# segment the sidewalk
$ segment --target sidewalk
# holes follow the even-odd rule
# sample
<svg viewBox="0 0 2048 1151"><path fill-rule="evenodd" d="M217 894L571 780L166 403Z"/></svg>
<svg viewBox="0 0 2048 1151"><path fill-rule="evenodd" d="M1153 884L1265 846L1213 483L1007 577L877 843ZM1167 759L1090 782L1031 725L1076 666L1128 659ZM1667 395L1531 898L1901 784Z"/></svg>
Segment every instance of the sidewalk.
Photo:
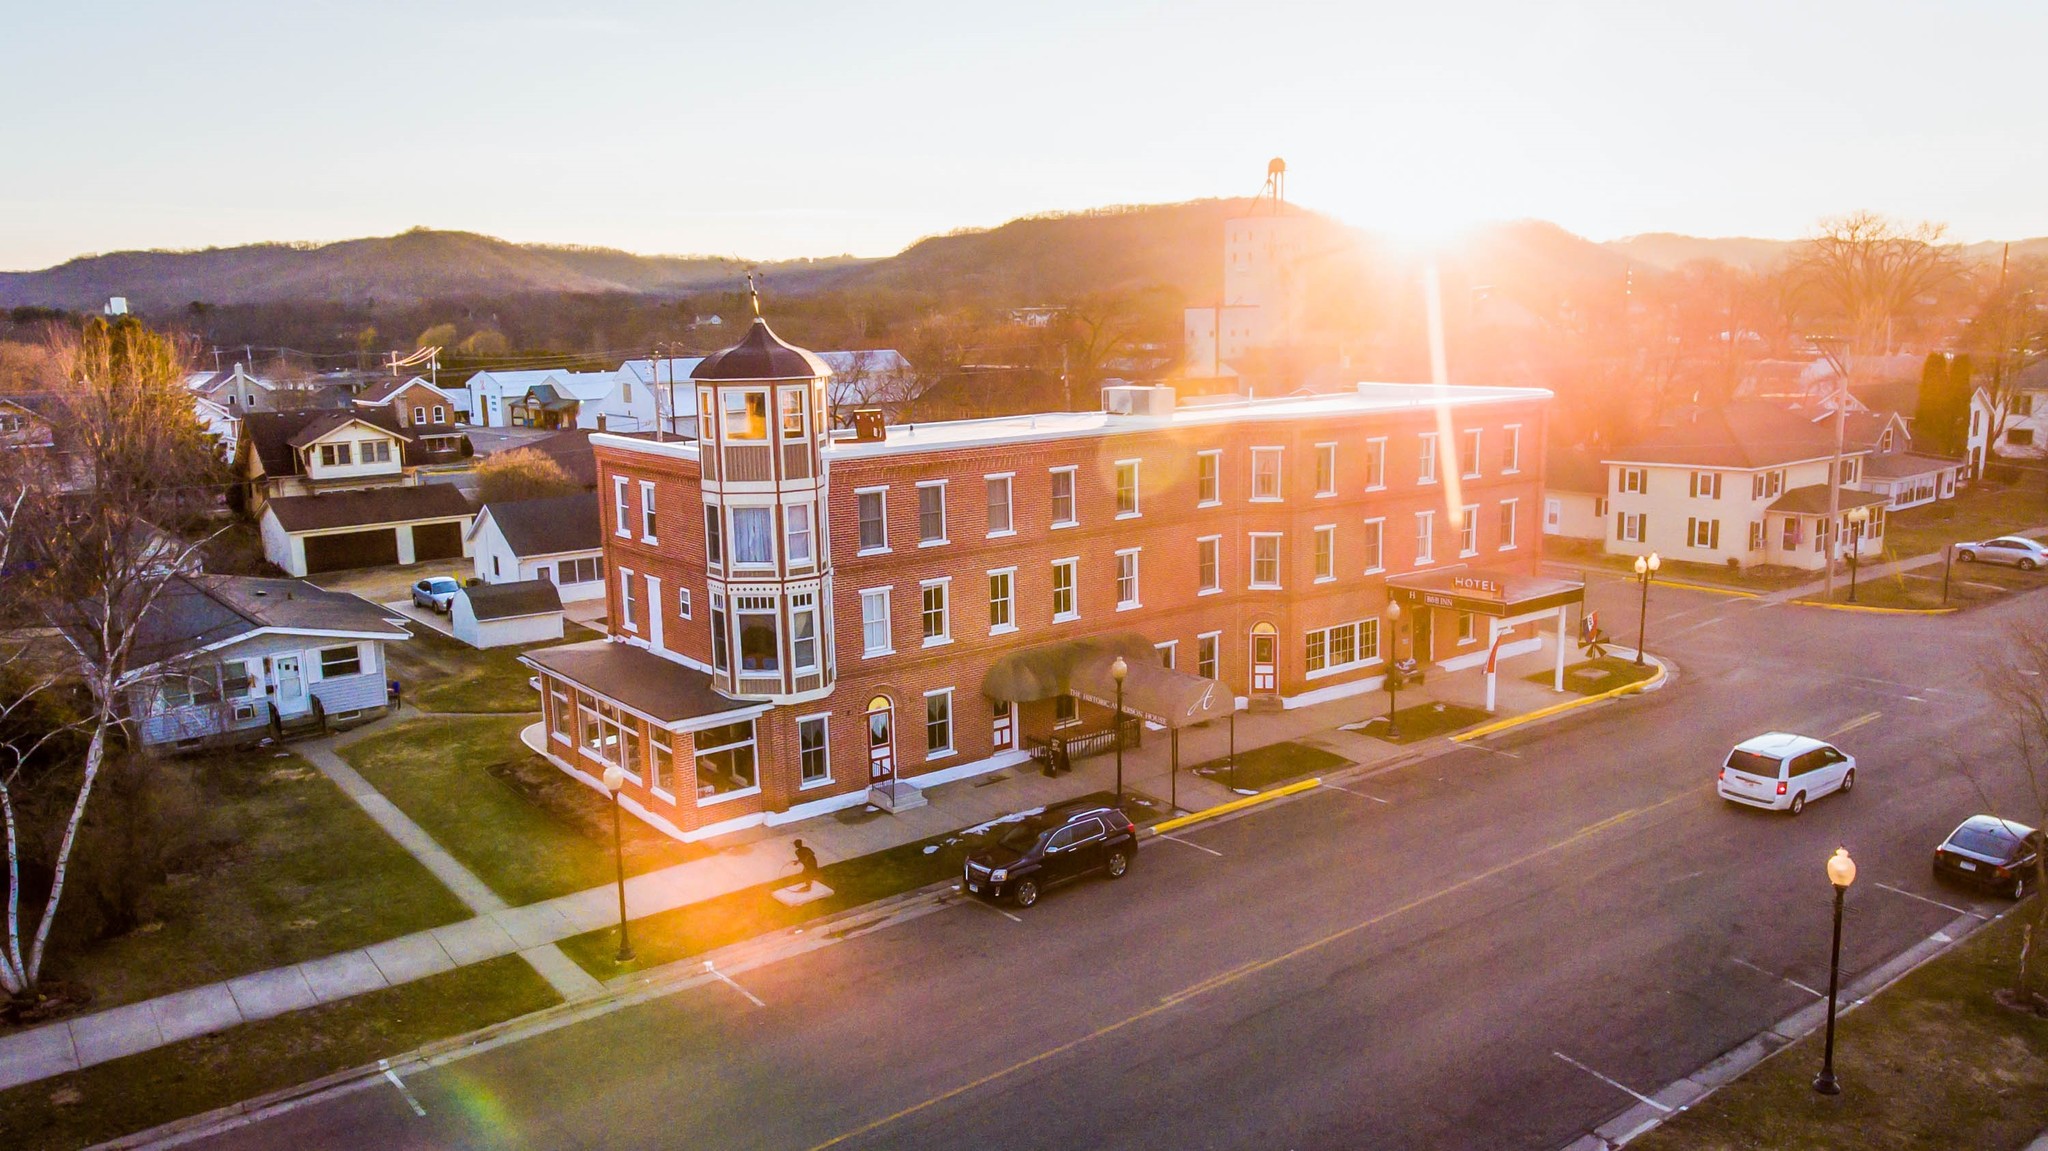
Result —
<svg viewBox="0 0 2048 1151"><path fill-rule="evenodd" d="M1858 577L1866 582L1943 563L1946 555L1945 549L1884 563L1862 566ZM1781 603L1824 594L1827 587L1825 580L1816 580L1799 586L1759 595L1759 602ZM2048 535L2048 525L2003 534L2040 538ZM1845 575L1837 579L1838 587L1847 579Z"/></svg>
<svg viewBox="0 0 2048 1151"><path fill-rule="evenodd" d="M610 884L521 907L510 907L337 755L334 737L294 745L477 914L470 919L350 951L81 1016L0 1038L0 1090L240 1025L517 952L567 1000L595 997L607 989L554 946L562 940L617 923L617 891ZM1020 754L1014 766L925 789L926 806L892 815L861 807L779 828L756 828L709 842L720 850L711 856L626 879L628 916L637 919L778 880L792 880L793 840L801 836L824 864L846 860L1092 792L1115 790L1115 755L1094 755L1053 780ZM1442 747L1445 736L1405 746L1339 728L1385 712L1385 695L1374 693L1284 711L1237 714L1236 745L1239 753L1290 740L1317 747L1367 768ZM1175 794L1181 811L1201 810L1237 798L1225 785L1193 774L1191 766L1225 756L1230 742L1228 723L1216 721L1181 733L1180 771L1174 772L1168 731L1146 731L1143 747L1124 752L1124 787L1162 801ZM1545 636L1541 651L1503 660L1497 682L1498 716L1511 717L1576 697L1522 679L1554 665L1555 636ZM1484 673L1477 668L1448 673L1433 670L1426 683L1401 692L1402 710L1431 702L1484 703Z"/></svg>

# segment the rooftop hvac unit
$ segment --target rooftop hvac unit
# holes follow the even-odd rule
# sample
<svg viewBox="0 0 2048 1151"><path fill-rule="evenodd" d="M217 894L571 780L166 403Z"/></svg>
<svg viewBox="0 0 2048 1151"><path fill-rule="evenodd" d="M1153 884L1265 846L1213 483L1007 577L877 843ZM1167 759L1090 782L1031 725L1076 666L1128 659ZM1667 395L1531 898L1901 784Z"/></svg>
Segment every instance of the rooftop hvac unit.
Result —
<svg viewBox="0 0 2048 1151"><path fill-rule="evenodd" d="M1161 386L1113 385L1102 388L1103 412L1113 415L1146 416L1169 416L1174 412L1176 397L1172 388Z"/></svg>

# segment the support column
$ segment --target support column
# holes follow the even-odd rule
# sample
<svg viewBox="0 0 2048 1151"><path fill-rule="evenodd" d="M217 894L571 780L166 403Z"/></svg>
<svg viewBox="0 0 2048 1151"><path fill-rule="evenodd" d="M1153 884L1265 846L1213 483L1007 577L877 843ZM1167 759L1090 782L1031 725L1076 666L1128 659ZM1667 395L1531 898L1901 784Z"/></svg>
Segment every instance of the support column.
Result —
<svg viewBox="0 0 2048 1151"><path fill-rule="evenodd" d="M1567 608L1563 605L1556 607L1557 621L1557 650L1555 662L1554 689L1560 693L1565 690L1564 681L1566 661L1567 627Z"/></svg>

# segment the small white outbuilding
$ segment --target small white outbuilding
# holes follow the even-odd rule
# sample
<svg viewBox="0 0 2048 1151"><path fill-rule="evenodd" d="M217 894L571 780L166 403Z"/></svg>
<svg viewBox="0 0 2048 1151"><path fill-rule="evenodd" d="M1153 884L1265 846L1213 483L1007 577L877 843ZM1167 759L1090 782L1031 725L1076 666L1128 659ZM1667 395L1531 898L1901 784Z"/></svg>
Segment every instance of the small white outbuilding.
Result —
<svg viewBox="0 0 2048 1151"><path fill-rule="evenodd" d="M477 584L464 587L453 599L450 612L453 631L457 638L479 649L526 644L561 639L564 633L562 602L555 586L546 580L530 580L491 585Z"/></svg>

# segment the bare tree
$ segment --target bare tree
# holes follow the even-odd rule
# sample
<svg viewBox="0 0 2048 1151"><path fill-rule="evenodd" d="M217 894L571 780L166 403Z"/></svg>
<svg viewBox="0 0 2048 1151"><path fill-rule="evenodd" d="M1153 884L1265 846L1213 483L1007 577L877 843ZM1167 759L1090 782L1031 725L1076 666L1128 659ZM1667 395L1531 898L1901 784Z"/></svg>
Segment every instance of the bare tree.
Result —
<svg viewBox="0 0 2048 1151"><path fill-rule="evenodd" d="M2036 828L2048 828L2048 635L2023 624L2009 627L2001 638L2003 655L1983 676L1989 697L2001 712L2009 755L1999 760L2018 778L2025 807L2024 818ZM2022 945L2020 993L2038 994L2031 983L2048 985L2048 981L2029 977L2025 955L2030 943L2048 941L2048 897L2038 894L2048 890L2048 851L2037 852L2031 879L2036 896L2031 922ZM1971 779L1988 809L1997 810L1984 781L1972 774Z"/></svg>
<svg viewBox="0 0 2048 1151"><path fill-rule="evenodd" d="M2000 444L2007 424L2013 416L2023 371L2048 353L2048 286L2048 261L2037 259L2001 260L1993 274L1989 275L1970 325L1968 343L1977 379L1973 385L1984 387L1990 407L1990 425L1987 443ZM1967 392L1959 401L1967 405Z"/></svg>
<svg viewBox="0 0 2048 1151"><path fill-rule="evenodd" d="M217 501L222 475L182 383L189 362L179 347L130 319L110 326L96 320L79 335L53 339L52 422L60 439L55 453L12 453L0 485L0 601L12 609L11 627L26 624L57 638L48 657L51 670L0 702L10 719L21 714L23 701L67 684L86 701L76 729L88 737L81 763L62 766L63 787L77 787L61 814L54 848L47 861L51 884L33 923L24 919L22 871L25 836L18 790L24 769L50 741L52 733L15 733L0 768L0 824L4 824L8 864L6 932L0 952L0 988L17 996L35 991L84 821L102 767L123 741L131 696L148 690L165 672L163 661L138 649L147 619L163 592L206 541L182 543L167 564L160 526L181 528Z"/></svg>
<svg viewBox="0 0 2048 1151"><path fill-rule="evenodd" d="M543 498L575 494L581 490L554 459L533 448L519 448L493 454L479 461L476 466L479 498L485 503Z"/></svg>
<svg viewBox="0 0 2048 1151"><path fill-rule="evenodd" d="M1943 289L1958 272L1955 249L1944 242L1945 227L1930 222L1907 226L1867 211L1822 221L1816 233L1800 244L1790 269L1794 281L1827 313L1851 358L1890 353L1897 345L1900 325L1918 314L1923 300Z"/></svg>

